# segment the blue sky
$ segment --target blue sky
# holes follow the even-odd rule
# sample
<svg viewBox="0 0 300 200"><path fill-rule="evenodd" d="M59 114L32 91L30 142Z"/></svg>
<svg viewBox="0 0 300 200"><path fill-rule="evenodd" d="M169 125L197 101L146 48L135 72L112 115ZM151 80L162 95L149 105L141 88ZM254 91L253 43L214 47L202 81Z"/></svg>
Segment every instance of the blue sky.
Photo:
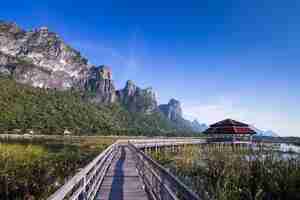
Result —
<svg viewBox="0 0 300 200"><path fill-rule="evenodd" d="M254 124L259 128L266 129L271 129L283 136L289 135L300 136L300 93L299 88L300 78L300 1L294 0L263 0L241 1L236 0L154 1L114 1L88 0L84 1L50 0L2 1L0 11L0 19L14 22L26 29L32 29L41 26L48 26L50 30L58 33L65 41L78 50L95 65L106 64L112 67L114 79L118 88L123 87L126 80L131 79L143 87L151 86L157 91L160 103L165 103L173 96L182 102L185 116L191 119L196 118L201 122L210 123L227 118L232 118Z"/></svg>

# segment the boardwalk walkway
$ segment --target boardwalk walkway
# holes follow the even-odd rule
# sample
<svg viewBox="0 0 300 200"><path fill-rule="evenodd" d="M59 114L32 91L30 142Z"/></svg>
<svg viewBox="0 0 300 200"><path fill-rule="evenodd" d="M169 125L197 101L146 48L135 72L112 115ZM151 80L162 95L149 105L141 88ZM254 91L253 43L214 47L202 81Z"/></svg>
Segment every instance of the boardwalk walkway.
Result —
<svg viewBox="0 0 300 200"><path fill-rule="evenodd" d="M156 139L134 140L125 141L119 140L108 147L93 160L77 173L54 193L46 200L122 200L148 200L152 199L163 200L179 200L178 195L181 199L188 200L200 200L200 198L183 183L166 169L146 154L145 152L154 150L157 151L163 148L167 148L175 150L175 147L181 147L187 145L198 145L206 142L201 139L179 138L173 139Z"/></svg>
<svg viewBox="0 0 300 200"><path fill-rule="evenodd" d="M132 152L129 150L128 146L120 146L118 152L106 174L98 192L96 196L96 200L148 200L148 196L142 187L142 184L138 175L135 165L135 161L134 161Z"/></svg>

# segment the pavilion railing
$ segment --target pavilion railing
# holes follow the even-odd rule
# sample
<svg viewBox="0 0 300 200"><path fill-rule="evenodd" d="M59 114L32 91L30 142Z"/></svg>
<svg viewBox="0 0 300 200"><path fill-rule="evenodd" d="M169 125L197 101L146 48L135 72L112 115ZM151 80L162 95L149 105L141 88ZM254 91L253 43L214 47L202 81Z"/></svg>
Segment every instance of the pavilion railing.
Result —
<svg viewBox="0 0 300 200"><path fill-rule="evenodd" d="M136 165L137 170L142 180L146 190L151 196L155 200L200 200L200 198L183 183L176 177L170 173L163 167L147 155L133 144L129 141L129 147L134 154Z"/></svg>
<svg viewBox="0 0 300 200"><path fill-rule="evenodd" d="M94 199L97 192L104 178L105 174L109 167L113 159L116 154L119 144L116 142L110 146L98 156L95 159L79 172L52 195L46 200L66 200L64 199L73 200L90 200Z"/></svg>

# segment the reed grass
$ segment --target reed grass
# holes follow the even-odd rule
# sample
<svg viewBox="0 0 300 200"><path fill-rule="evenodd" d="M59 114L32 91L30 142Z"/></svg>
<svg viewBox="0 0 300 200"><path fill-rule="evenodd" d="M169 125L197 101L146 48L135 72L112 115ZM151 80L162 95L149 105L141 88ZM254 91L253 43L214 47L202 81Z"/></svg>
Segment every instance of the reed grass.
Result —
<svg viewBox="0 0 300 200"><path fill-rule="evenodd" d="M40 200L45 199L62 185L78 171L99 154L103 150L115 140L111 138L89 137L85 138L52 139L14 140L10 140L0 141L0 199L9 200Z"/></svg>
<svg viewBox="0 0 300 200"><path fill-rule="evenodd" d="M218 149L208 145L204 146L193 147L189 146L184 148L179 152L175 153L168 151L161 151L157 153L152 153L151 156L156 159L196 192L202 199L219 200L295 200L300 199L300 155L287 156L280 153L271 151L255 151L246 148L238 150L234 150L229 146Z"/></svg>

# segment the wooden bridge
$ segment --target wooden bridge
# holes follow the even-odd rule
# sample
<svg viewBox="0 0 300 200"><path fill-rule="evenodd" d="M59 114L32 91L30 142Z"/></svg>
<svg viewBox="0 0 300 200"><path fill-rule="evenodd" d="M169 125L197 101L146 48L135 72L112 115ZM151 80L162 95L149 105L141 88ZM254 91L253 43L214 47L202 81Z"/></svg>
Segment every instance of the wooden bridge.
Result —
<svg viewBox="0 0 300 200"><path fill-rule="evenodd" d="M204 140L196 139L157 139L155 140L140 140L118 141L110 146L83 169L72 178L56 192L47 199L50 200L134 200L177 200L181 199L186 200L198 200L201 199L184 184L141 150L152 148L156 149L164 147L175 148L183 145L198 144L204 143Z"/></svg>

